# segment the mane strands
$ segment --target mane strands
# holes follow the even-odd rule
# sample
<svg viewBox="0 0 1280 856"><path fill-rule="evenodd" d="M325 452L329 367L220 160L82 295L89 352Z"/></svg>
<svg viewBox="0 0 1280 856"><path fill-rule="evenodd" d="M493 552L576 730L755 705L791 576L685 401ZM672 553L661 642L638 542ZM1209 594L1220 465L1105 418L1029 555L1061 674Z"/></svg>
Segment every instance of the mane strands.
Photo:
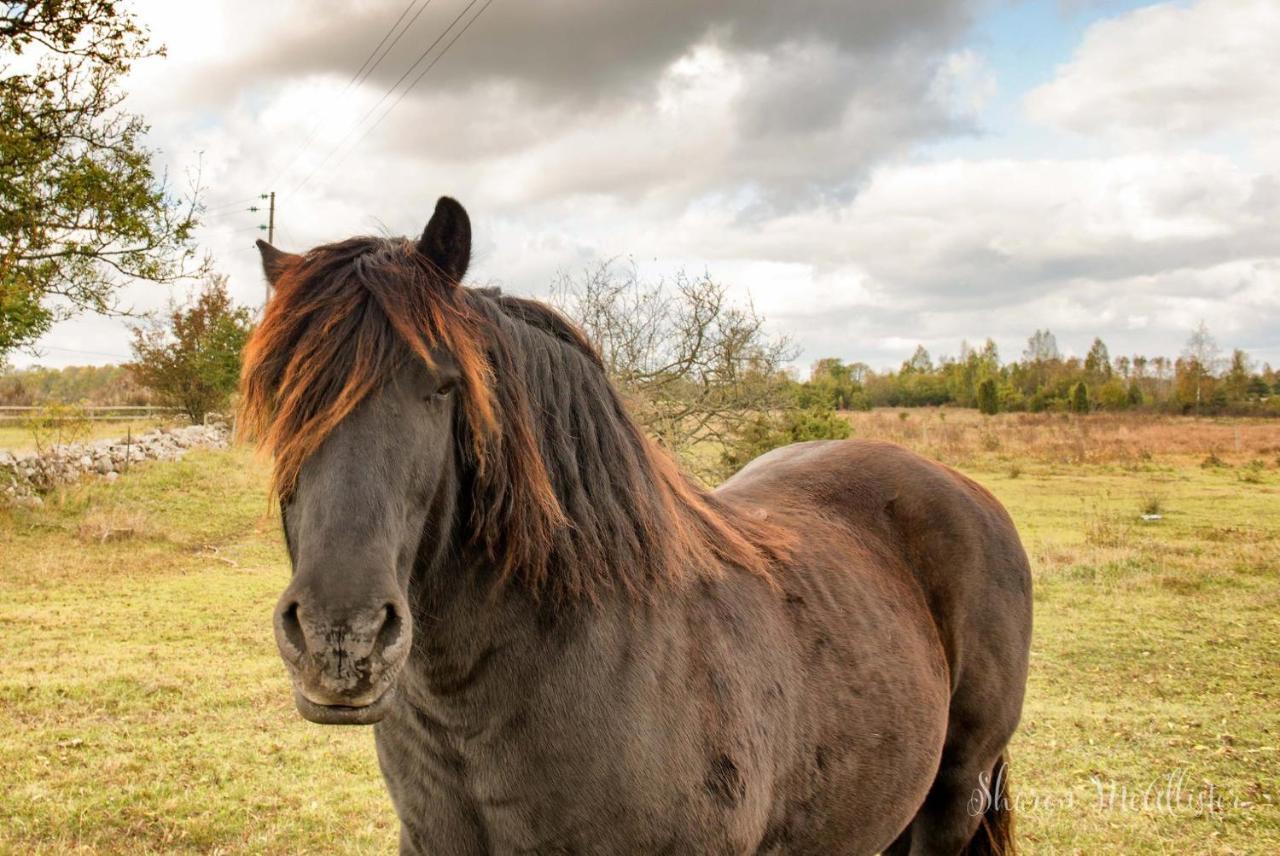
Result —
<svg viewBox="0 0 1280 856"><path fill-rule="evenodd" d="M671 458L638 429L606 377L600 357L579 329L555 310L537 302L457 286L404 240L356 238L312 250L280 275L261 322L247 345L241 385L240 428L275 456L273 490L284 500L295 490L299 469L332 430L412 355L431 365L433 352L448 351L462 373L457 443L462 447L470 516L463 524L467 541L487 558L497 584L515 580L549 602L594 601L611 591L639 598L692 577L718 576L731 566L767 579L790 550L791 533L747 509L737 508L689 481Z"/></svg>

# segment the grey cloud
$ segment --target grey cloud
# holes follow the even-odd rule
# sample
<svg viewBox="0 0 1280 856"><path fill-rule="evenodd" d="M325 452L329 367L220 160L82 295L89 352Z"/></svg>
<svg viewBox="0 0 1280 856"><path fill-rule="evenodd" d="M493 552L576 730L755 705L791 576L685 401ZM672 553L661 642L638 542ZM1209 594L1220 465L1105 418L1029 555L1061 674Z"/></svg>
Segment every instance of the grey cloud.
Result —
<svg viewBox="0 0 1280 856"><path fill-rule="evenodd" d="M648 87L656 72L699 43L712 37L732 50L769 51L788 42L824 42L843 53L890 54L905 48L918 53L943 47L968 24L968 4L957 0L816 0L802 4L761 0L547 0L543 2L497 3L456 48L458 62L443 63L431 73L442 85L497 80L515 81L545 98L592 100ZM403 6L402 0L386 0L356 8L344 0L312 1L279 32L247 58L238 58L235 64L243 78L329 72L350 74L376 44ZM463 0L441 3L433 3L373 76L385 86L465 5Z"/></svg>
<svg viewBox="0 0 1280 856"><path fill-rule="evenodd" d="M497 2L354 155L452 159L460 170L527 153L576 135L580 145L609 151L618 136L644 134L642 116L656 117L660 87L671 64L699 45L716 45L743 83L723 107L728 113L723 126L710 127L691 116L685 135L718 135L707 143L721 155L691 164L688 152L664 139L653 140L661 150L645 154L623 140L629 163L616 169L580 170L571 141L544 155L531 187L544 194L668 194L673 200L748 190L758 197L748 216L772 216L815 201L848 199L875 160L917 142L966 129L931 94L931 84L946 54L965 33L973 3L965 0L822 0L800 4L750 0L549 0L545 2ZM315 74L349 77L405 5L399 0L360 5L326 0L303 5L213 68L190 75L178 88L190 104L224 102ZM392 85L412 59L466 3L436 0L377 70L367 87L375 95Z"/></svg>

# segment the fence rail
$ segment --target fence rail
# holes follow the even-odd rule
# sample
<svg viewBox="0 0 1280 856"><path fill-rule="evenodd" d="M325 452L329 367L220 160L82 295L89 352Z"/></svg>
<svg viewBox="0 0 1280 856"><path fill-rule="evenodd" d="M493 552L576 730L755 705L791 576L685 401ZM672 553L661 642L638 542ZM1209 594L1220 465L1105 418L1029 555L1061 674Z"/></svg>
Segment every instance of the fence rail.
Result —
<svg viewBox="0 0 1280 856"><path fill-rule="evenodd" d="M141 405L125 405L115 406L101 405L76 408L85 414L85 418L92 422L122 422L178 416L183 412L179 408ZM24 422L47 411L48 408L39 406L0 406L0 424Z"/></svg>

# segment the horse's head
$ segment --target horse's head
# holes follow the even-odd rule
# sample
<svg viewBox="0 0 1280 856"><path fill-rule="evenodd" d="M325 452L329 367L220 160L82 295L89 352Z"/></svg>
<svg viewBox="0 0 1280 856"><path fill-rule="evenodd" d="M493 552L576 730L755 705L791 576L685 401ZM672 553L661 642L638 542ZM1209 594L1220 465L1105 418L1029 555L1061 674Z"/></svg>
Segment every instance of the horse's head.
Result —
<svg viewBox="0 0 1280 856"><path fill-rule="evenodd" d="M276 454L276 481L293 575L274 612L277 645L294 683L297 710L313 723L375 723L386 713L411 646L413 627L409 591L412 574L449 549L459 491L458 429L464 410L483 422L487 415L487 364L463 329L472 322L457 292L469 259L470 233L466 212L452 199L442 199L419 242L357 238L294 257L260 242L265 272L275 291L247 352L243 384L245 421Z"/></svg>
<svg viewBox="0 0 1280 856"><path fill-rule="evenodd" d="M451 199L441 199L420 240L356 238L290 256L262 243L264 269L275 290L246 350L241 389L241 427L272 451L293 575L275 613L276 639L294 683L301 715L320 723L372 723L385 716L414 635L437 631L443 604L468 593L496 593L501 582L520 581L528 605L547 608L615 596L641 596L693 573L718 574L725 563L766 575L779 537L763 520L741 516L684 478L628 417L596 351L577 328L545 304L461 287L470 252L470 225L464 209Z"/></svg>

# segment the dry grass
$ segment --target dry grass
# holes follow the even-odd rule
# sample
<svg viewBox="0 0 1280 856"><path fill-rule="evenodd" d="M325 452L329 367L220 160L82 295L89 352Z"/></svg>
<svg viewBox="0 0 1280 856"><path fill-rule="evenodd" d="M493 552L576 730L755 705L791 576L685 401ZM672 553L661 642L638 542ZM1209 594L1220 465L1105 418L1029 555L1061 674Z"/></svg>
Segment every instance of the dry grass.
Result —
<svg viewBox="0 0 1280 856"><path fill-rule="evenodd" d="M0 649L10 654L0 677L0 854L394 853L397 824L380 779L370 731L312 726L296 717L268 619L289 574L276 519L266 505L263 467L243 450L193 452L180 462L143 466L111 486L96 479L55 494L42 509L0 512ZM1012 780L1023 852L1034 854L1272 854L1280 850L1280 474L1262 448L1280 439L1242 422L1242 450L1219 449L1228 467L1199 467L1208 447L1234 435L1234 424L1191 421L1126 428L1126 443L1146 443L1151 460L1093 459L1116 451L1097 424L1089 425L1083 464L1028 445L1023 430L1072 449L1074 424L1051 416L1039 427L1016 416L992 419L892 411L853 417L860 437L880 425L891 440L929 424L929 444L946 425L953 462L993 490L1012 512L1032 560L1037 594L1032 666L1023 723L1012 748ZM1181 795L1175 805L1143 804L1149 788L1157 798ZM132 529L128 537L100 537L116 529ZM1141 520L1155 506L1163 519Z"/></svg>
<svg viewBox="0 0 1280 856"><path fill-rule="evenodd" d="M90 422L85 440L89 442L106 439L122 440L130 430L135 437L152 429L172 422L156 419L147 419L125 422ZM0 450L21 454L36 451L36 443L31 431L20 424L5 423L0 425Z"/></svg>
<svg viewBox="0 0 1280 856"><path fill-rule="evenodd" d="M1098 413L1086 415L1012 413L986 417L973 410L942 408L922 408L906 411L883 409L865 413L844 413L856 436L892 440L934 458L953 464L980 463L991 459L1052 464L1118 464L1141 465L1157 458L1181 462L1186 459L1207 460L1214 466L1236 466L1253 461L1274 468L1280 465L1280 420L1270 419L1177 417L1129 413Z"/></svg>

